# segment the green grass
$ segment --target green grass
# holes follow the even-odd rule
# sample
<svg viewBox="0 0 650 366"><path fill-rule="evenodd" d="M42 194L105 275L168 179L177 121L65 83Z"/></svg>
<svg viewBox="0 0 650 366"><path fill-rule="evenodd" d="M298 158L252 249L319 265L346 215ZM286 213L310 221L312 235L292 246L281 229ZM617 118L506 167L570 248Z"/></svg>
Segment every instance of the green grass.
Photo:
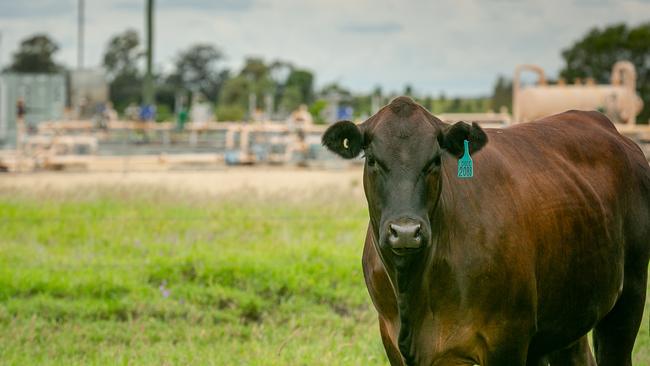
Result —
<svg viewBox="0 0 650 366"><path fill-rule="evenodd" d="M367 213L361 199L324 191L307 199L247 196L200 198L134 188L131 193L112 189L85 189L72 194L53 196L6 191L0 197L0 365L93 365L97 364L160 365L192 364L197 365L367 365L386 364L374 313L364 285L360 262ZM650 364L650 339L646 320L637 341L635 365Z"/></svg>

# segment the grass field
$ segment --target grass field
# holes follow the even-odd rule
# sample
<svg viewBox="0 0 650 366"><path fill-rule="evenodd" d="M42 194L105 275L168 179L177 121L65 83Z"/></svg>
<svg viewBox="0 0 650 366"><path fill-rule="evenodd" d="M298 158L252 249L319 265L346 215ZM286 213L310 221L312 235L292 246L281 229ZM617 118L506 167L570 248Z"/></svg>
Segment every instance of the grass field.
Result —
<svg viewBox="0 0 650 366"><path fill-rule="evenodd" d="M360 260L367 215L360 197L323 190L308 197L259 196L246 194L200 198L196 195L171 194L165 190L104 188L75 190L64 194L31 193L14 190L0 192L0 363L10 365L94 365L98 364L153 365L369 365L386 364L372 308L363 281ZM636 344L635 365L650 365L650 339L646 319Z"/></svg>

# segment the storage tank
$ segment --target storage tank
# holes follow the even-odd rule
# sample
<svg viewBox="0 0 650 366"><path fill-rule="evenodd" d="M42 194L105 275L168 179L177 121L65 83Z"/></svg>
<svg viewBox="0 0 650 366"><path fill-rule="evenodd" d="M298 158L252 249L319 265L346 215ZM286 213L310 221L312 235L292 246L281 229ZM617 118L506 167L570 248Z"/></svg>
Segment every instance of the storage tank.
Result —
<svg viewBox="0 0 650 366"><path fill-rule="evenodd" d="M636 71L633 64L627 61L619 61L613 67L610 80L611 84L597 85L592 79L578 80L573 84L567 84L561 81L553 85L547 83L543 69L535 65L521 65L517 67L513 81L513 119L515 123L530 121L542 117L572 109L601 111L616 123L635 124L637 116L643 108L643 102L636 92ZM537 84L532 86L523 86L519 83L522 71L530 71L538 75Z"/></svg>

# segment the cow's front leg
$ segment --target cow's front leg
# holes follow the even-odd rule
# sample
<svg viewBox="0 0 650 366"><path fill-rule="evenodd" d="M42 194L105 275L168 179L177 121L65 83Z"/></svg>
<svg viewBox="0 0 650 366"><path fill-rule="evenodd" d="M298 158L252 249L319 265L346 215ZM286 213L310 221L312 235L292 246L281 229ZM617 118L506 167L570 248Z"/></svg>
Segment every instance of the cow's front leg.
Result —
<svg viewBox="0 0 650 366"><path fill-rule="evenodd" d="M576 366L596 366L596 363L592 354L588 341L586 334L579 340L570 346L562 350L554 352L547 357L551 366L559 365Z"/></svg>
<svg viewBox="0 0 650 366"><path fill-rule="evenodd" d="M379 323L381 338L388 358L391 366L402 366L404 365L402 357L398 347L397 342L394 335L396 334L392 324L386 320L380 315L379 317Z"/></svg>

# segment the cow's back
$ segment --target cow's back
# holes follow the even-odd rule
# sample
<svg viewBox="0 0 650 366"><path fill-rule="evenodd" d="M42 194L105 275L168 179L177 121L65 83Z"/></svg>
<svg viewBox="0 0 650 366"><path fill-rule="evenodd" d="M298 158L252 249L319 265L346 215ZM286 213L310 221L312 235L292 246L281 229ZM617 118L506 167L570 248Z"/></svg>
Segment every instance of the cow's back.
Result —
<svg viewBox="0 0 650 366"><path fill-rule="evenodd" d="M447 238L453 238L457 265L466 268L463 274L469 280L500 271L505 274L493 274L502 281L492 281L484 294L504 292L503 308L507 308L512 289L530 298L534 313L540 349L552 349L577 339L594 326L615 304L623 286L626 258L634 258L647 266L650 234L650 169L639 147L618 133L609 120L600 113L570 111L537 121L500 130L487 130L490 142L474 159L475 178L467 180L455 179L455 164L446 163L442 197L449 219Z"/></svg>
<svg viewBox="0 0 650 366"><path fill-rule="evenodd" d="M485 158L491 160L490 153L497 155L496 159L506 172L518 182L525 196L538 189L548 194L543 197L538 197L533 201L542 202L539 210L553 205L552 198L562 204L583 202L592 205L590 209L601 214L611 215L611 222L621 220L626 226L621 229L626 235L641 239L637 234L647 233L650 220L650 167L642 151L634 142L620 134L610 120L600 112L568 111L533 122L514 126L503 130L493 130L489 132L491 142L486 150ZM650 252L650 242L643 249ZM574 193L562 196L561 193ZM523 202L530 201L522 197Z"/></svg>

